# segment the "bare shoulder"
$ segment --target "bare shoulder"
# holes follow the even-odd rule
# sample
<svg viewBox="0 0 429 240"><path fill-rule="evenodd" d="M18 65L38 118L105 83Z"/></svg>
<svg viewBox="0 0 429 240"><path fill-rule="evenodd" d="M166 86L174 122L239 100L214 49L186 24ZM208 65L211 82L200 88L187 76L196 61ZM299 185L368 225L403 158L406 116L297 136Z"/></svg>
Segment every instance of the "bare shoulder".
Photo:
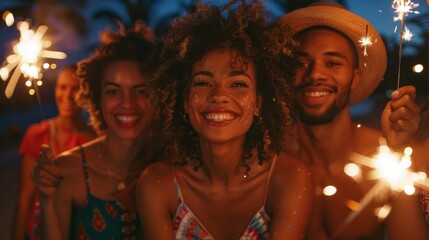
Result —
<svg viewBox="0 0 429 240"><path fill-rule="evenodd" d="M285 152L280 152L277 157L277 159L274 168L272 179L273 183L280 188L284 188L284 186L296 185L300 185L307 186L311 187L312 183L312 178L310 169L307 163L306 163L295 156Z"/></svg>
<svg viewBox="0 0 429 240"><path fill-rule="evenodd" d="M309 210L312 206L314 195L314 184L310 169L306 163L294 156L287 153L281 152L278 156L274 166L270 180L270 189L267 198L267 203L268 211L272 211L274 217L277 216L277 221L281 220L282 216L293 215L302 217L302 221L306 222L309 215Z"/></svg>
<svg viewBox="0 0 429 240"><path fill-rule="evenodd" d="M285 152L280 152L277 157L275 169L280 173L291 175L299 175L303 174L307 175L310 173L310 169L307 163L302 160L298 158L298 156Z"/></svg>
<svg viewBox="0 0 429 240"><path fill-rule="evenodd" d="M157 162L145 168L145 169L141 174L137 182L138 186L137 187L144 191L148 191L153 193L173 186L174 178L174 174L171 163L166 160Z"/></svg>

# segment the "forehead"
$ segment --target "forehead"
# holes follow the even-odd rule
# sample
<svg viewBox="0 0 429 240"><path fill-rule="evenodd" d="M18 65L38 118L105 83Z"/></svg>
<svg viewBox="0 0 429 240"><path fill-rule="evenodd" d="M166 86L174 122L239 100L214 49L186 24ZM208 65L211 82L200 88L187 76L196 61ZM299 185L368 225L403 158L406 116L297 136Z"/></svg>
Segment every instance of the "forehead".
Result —
<svg viewBox="0 0 429 240"><path fill-rule="evenodd" d="M135 84L139 84L146 81L146 79L143 75L141 71L140 66L137 62L129 60L121 60L115 61L110 63L106 65L104 69L103 80L105 83L106 81L113 82Z"/></svg>
<svg viewBox="0 0 429 240"><path fill-rule="evenodd" d="M221 69L229 71L230 70L246 70L251 65L252 69L254 64L250 62L245 58L239 54L235 51L230 49L217 49L206 52L202 58L193 65L193 70L196 71L203 69Z"/></svg>
<svg viewBox="0 0 429 240"><path fill-rule="evenodd" d="M316 51L316 50L321 51L323 50L336 51L349 55L354 58L356 50L353 44L350 39L343 34L333 29L320 27L321 28L313 28L305 30L298 35L300 42L299 50Z"/></svg>
<svg viewBox="0 0 429 240"><path fill-rule="evenodd" d="M77 85L79 84L78 79L74 76L75 72L71 69L65 69L59 73L56 83L56 85Z"/></svg>

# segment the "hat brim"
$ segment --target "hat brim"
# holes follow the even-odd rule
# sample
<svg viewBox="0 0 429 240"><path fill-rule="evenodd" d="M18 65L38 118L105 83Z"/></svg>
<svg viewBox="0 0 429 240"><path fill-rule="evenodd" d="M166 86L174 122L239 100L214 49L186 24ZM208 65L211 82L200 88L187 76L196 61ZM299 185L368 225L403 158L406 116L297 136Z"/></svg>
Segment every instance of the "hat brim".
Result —
<svg viewBox="0 0 429 240"><path fill-rule="evenodd" d="M387 55L385 46L382 39L374 27L365 19L345 9L331 5L323 5L319 6L312 6L296 10L286 14L278 20L277 24L285 24L289 26L293 34L297 33L308 28L318 26L326 26L341 32L350 38L354 44L358 54L359 68L361 75L361 80L357 87L351 91L350 100L351 105L355 104L363 100L372 94L383 78L387 67ZM359 41L364 37L370 37L372 45L366 47L367 55L364 55L364 49Z"/></svg>

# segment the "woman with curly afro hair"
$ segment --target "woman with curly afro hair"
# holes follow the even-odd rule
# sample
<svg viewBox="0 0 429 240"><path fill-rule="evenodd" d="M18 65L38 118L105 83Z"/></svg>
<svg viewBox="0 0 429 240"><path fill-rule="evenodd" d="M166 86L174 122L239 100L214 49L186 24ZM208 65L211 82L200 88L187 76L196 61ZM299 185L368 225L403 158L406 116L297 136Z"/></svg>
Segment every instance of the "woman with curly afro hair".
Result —
<svg viewBox="0 0 429 240"><path fill-rule="evenodd" d="M147 239L299 239L303 238L312 204L313 188L308 168L296 158L282 151L285 136L291 135L293 95L291 85L295 71L296 58L294 54L295 42L286 28L270 27L266 21L263 5L257 1L243 2L233 1L221 7L199 3L196 11L175 21L157 49L154 61L156 67L153 82L156 87L156 121L162 125L161 132L167 141L169 161L156 163L145 169L137 183L136 192L138 212L142 220L144 235Z"/></svg>
<svg viewBox="0 0 429 240"><path fill-rule="evenodd" d="M149 30L139 23L133 31L123 31L119 33L108 32L103 35L102 42L93 55L79 63L77 73L81 83L77 101L90 112L91 125L101 137L61 155L54 161L45 147L45 157L40 159L33 173L33 179L38 187L43 217L43 239L142 239L142 233L134 202L135 183L142 170L154 160L156 156L152 131L153 108L149 98L150 87L148 79L151 74L147 64L154 47L153 38L145 35Z"/></svg>

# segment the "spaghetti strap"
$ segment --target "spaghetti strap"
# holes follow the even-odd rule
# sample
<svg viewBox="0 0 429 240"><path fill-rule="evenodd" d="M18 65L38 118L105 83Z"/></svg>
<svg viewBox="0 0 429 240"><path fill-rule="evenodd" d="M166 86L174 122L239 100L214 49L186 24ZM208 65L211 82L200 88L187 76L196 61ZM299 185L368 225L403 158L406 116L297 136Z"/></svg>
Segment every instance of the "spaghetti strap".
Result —
<svg viewBox="0 0 429 240"><path fill-rule="evenodd" d="M176 198L179 203L182 202L183 202L183 198L180 187L177 180L176 175L176 173L175 168L173 163L172 167L174 178L174 182L176 193Z"/></svg>
<svg viewBox="0 0 429 240"><path fill-rule="evenodd" d="M88 194L91 194L90 180L89 176L87 163L86 159L82 145L79 145L80 152L81 152L83 168L83 172L84 174L86 187Z"/></svg>
<svg viewBox="0 0 429 240"><path fill-rule="evenodd" d="M270 179L274 166L276 162L277 155L276 153L273 157L273 160L272 160L268 175L265 185L264 194L263 202L263 206L265 206L268 190L269 183Z"/></svg>
<svg viewBox="0 0 429 240"><path fill-rule="evenodd" d="M54 155L60 154L57 151L55 144L56 144L55 137L56 136L55 127L53 119L49 119L48 121L50 133L49 142L50 140L50 146Z"/></svg>

